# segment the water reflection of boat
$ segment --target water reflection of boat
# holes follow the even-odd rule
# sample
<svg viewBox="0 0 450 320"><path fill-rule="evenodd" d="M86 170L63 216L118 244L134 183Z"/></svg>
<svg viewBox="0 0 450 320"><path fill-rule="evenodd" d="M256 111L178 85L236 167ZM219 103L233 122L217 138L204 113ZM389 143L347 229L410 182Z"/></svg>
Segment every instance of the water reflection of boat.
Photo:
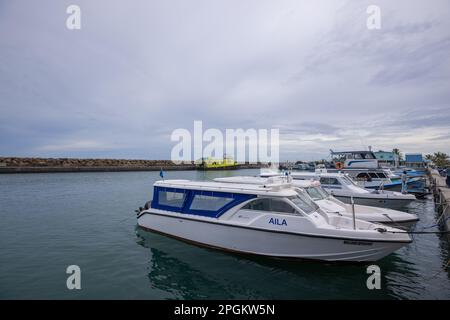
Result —
<svg viewBox="0 0 450 320"><path fill-rule="evenodd" d="M257 281L255 286L253 281L259 277L267 277L267 273L261 274L254 270L249 261L237 255L219 253L214 250L192 246L142 229L136 226L136 234L140 245L149 249L151 254L148 277L152 287L174 294L177 299L243 299L269 297L269 293L261 292L258 287L261 282ZM253 277L248 277L249 273Z"/></svg>
<svg viewBox="0 0 450 320"><path fill-rule="evenodd" d="M223 253L213 250L189 245L136 227L136 232L138 239L138 244L148 249L150 254L148 265L148 277L151 287L171 293L178 299L325 299L340 298L342 288L352 287L346 293L346 298L385 298L390 296L401 298L401 290L397 285L405 282L403 278L407 277L410 284L409 290L420 289L420 283L416 280L419 275L413 264L403 260L401 256L395 253L377 263L383 271L383 285L381 290L367 290L365 285L367 278L366 265L358 264L340 264L338 273L335 263L322 263L311 261L306 261L300 264L293 261L256 256L246 256L233 253Z"/></svg>
<svg viewBox="0 0 450 320"><path fill-rule="evenodd" d="M148 276L152 286L162 290L171 292L183 299L200 299L214 296L214 291L224 291L224 288L218 282L208 278L204 273L192 268L187 264L182 262L176 258L169 255L163 251L153 248L150 249L152 256L150 263L150 271ZM205 288L210 288L211 292L205 292Z"/></svg>

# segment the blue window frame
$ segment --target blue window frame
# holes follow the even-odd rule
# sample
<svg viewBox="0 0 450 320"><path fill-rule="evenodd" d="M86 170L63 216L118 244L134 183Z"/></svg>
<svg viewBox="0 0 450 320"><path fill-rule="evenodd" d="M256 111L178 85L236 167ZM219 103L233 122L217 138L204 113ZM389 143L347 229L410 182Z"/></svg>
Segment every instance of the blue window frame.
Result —
<svg viewBox="0 0 450 320"><path fill-rule="evenodd" d="M158 209L179 212L181 212L185 204L189 194L188 191L189 190L172 188L159 187L155 187L154 192L152 204L152 208L156 208Z"/></svg>
<svg viewBox="0 0 450 320"><path fill-rule="evenodd" d="M241 203L256 197L255 195L251 195L234 193L182 189L162 187L155 187L152 204L152 208L176 212L211 217L218 217L231 208Z"/></svg>
<svg viewBox="0 0 450 320"><path fill-rule="evenodd" d="M194 194L190 208L191 210L208 211L216 211L220 209L234 200L233 197L225 197L214 195Z"/></svg>

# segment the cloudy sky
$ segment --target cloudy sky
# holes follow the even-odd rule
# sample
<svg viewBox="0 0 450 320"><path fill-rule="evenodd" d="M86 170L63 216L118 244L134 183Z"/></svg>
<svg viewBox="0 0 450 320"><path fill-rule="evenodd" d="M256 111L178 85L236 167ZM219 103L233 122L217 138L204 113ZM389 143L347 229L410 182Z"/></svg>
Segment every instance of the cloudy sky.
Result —
<svg viewBox="0 0 450 320"><path fill-rule="evenodd" d="M369 144L375 149L391 150L395 146L406 152L450 152L450 6L449 0L406 1L200 0L144 0L122 1L102 0L40 1L0 0L0 156L98 157L168 159L175 143L170 141L172 130L179 128L193 129L193 120L202 120L204 128L280 128L280 159L316 159L326 157L329 149L365 149ZM67 8L71 3L81 7L81 30L66 29ZM368 15L365 10L373 3L381 8L381 30L369 30L366 25Z"/></svg>

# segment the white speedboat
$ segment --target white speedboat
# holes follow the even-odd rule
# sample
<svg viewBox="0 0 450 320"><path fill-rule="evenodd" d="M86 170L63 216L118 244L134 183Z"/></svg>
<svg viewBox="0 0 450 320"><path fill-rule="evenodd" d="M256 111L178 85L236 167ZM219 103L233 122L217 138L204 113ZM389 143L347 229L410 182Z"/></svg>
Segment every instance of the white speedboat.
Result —
<svg viewBox="0 0 450 320"><path fill-rule="evenodd" d="M354 212L357 219L389 225L404 229L408 229L414 225L419 219L417 215L390 209L360 205L356 205L347 204L337 199L322 188L319 181L309 180L293 180L292 184L307 193L308 197L318 205L322 211L330 215L338 215L352 218ZM213 181L233 183L256 184L263 185L273 183L273 178L285 178L283 177L278 177L266 178L246 176L238 176L234 177L217 178Z"/></svg>
<svg viewBox="0 0 450 320"><path fill-rule="evenodd" d="M302 173L293 172L291 175L294 180L308 180L312 179L319 180L323 188L327 190L333 196L345 203L350 204L353 198L355 204L370 206L389 208L398 210L404 208L417 198L411 194L403 194L399 192L383 190L372 190L366 189L356 184L348 175L337 172L329 172L318 170L315 172L300 172ZM268 172L260 174L263 177L267 177L279 175L281 173L273 172Z"/></svg>
<svg viewBox="0 0 450 320"><path fill-rule="evenodd" d="M330 216L321 212L316 204L297 190L291 183L278 183L271 185L259 185L180 180L157 181L154 185L153 201L138 213L138 226L186 241L213 248L234 252L282 258L294 258L333 261L376 261L413 241L405 231L387 226L337 215Z"/></svg>
<svg viewBox="0 0 450 320"><path fill-rule="evenodd" d="M372 151L338 151L340 152L331 151L331 156L335 165L335 169L328 169L329 172L341 172L347 174L359 185L364 188L380 190L398 191L399 192L403 191L401 176L395 174L390 170L381 167L375 155ZM406 181L406 191L423 198L428 192L425 187L426 185L425 180L419 177L408 177L408 181Z"/></svg>
<svg viewBox="0 0 450 320"><path fill-rule="evenodd" d="M374 153L371 151L336 151L330 150L330 155L334 162L337 169L361 169L361 168L365 169L369 168L374 169L379 168L379 164Z"/></svg>
<svg viewBox="0 0 450 320"><path fill-rule="evenodd" d="M372 189L382 189L392 191L402 191L402 184L401 177L396 176L398 175L391 174L384 169L345 169L341 170L333 169L328 169L327 172L339 172L347 174L352 180L362 187ZM415 177L413 178L408 178L406 185L408 191L414 188L424 188L424 181L419 177Z"/></svg>

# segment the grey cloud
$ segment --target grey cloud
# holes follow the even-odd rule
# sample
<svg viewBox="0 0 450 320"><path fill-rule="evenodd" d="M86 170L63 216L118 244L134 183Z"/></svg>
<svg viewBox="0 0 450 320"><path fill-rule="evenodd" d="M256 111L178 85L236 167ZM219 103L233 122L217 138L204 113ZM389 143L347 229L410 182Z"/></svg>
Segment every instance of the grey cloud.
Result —
<svg viewBox="0 0 450 320"><path fill-rule="evenodd" d="M340 129L337 127L329 124L317 122L301 122L299 123L295 123L288 125L282 125L274 126L280 129L284 134L306 134L304 133L313 134L336 134Z"/></svg>
<svg viewBox="0 0 450 320"><path fill-rule="evenodd" d="M450 134L445 134L447 135L442 135L428 139L432 141L437 140L443 140L447 141L450 140Z"/></svg>

